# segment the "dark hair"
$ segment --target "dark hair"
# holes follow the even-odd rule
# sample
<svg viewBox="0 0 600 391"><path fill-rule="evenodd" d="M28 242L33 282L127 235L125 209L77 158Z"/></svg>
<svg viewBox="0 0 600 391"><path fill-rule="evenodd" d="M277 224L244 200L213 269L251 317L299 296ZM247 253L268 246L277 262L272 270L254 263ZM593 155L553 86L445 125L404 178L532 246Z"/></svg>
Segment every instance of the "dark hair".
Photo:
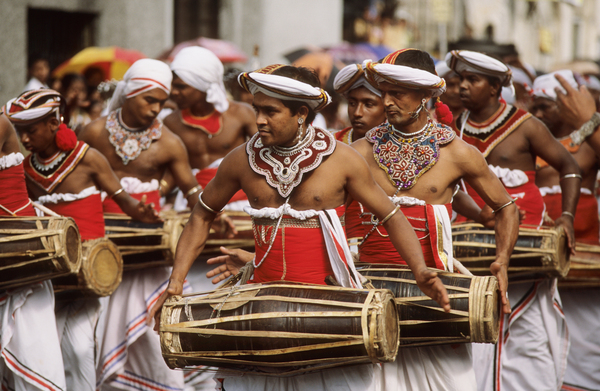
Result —
<svg viewBox="0 0 600 391"><path fill-rule="evenodd" d="M303 67L285 66L277 69L271 74L286 77L306 83L314 87L320 88L320 80L315 70ZM308 116L307 114L306 122L310 124L314 119L316 115L315 111L306 103L301 101L281 100L284 106L288 108L291 111L292 115L296 115L302 106L306 106L308 110Z"/></svg>
<svg viewBox="0 0 600 391"><path fill-rule="evenodd" d="M434 62L430 55L426 52L416 49L410 49L398 54L394 62L395 65L402 65L426 71L435 75L437 75Z"/></svg>
<svg viewBox="0 0 600 391"><path fill-rule="evenodd" d="M68 73L63 76L61 80L61 93L65 93L73 83L77 81L81 81L86 87L87 88L86 80L85 79L82 75L75 73Z"/></svg>
<svg viewBox="0 0 600 391"><path fill-rule="evenodd" d="M37 62L42 61L48 62L47 58L43 57L42 55L38 53L33 53L35 54L30 55L28 59L28 64L27 62L28 69L31 69Z"/></svg>

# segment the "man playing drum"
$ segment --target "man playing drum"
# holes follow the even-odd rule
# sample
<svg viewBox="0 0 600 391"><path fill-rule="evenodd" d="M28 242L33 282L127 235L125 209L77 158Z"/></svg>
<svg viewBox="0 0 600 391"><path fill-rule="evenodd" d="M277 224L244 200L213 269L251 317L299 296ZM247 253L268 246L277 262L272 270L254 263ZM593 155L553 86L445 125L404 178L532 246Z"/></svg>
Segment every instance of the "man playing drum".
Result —
<svg viewBox="0 0 600 391"><path fill-rule="evenodd" d="M168 296L181 294L186 273L204 246L212 218L240 188L247 194L251 205L247 210L254 219L256 247L253 282L262 282L282 280L321 284L332 274L342 286L357 287L361 285L356 275L339 218L348 194L366 204L388 229L392 241L412 269L421 290L438 301L445 310L449 310L449 302L445 288L435 273L426 268L417 239L409 223L373 180L363 159L352 149L332 137L328 132L310 125L316 112L328 104L329 97L319 86L318 78L311 70L280 65L274 65L239 76L240 84L253 94L259 132L250 141L231 152L223 161L216 176L199 196L200 205L196 206L181 237L168 289L153 308L157 313ZM327 389L365 390L374 388L373 366L331 369L290 378L277 378L260 376L226 377L221 384L227 390L291 389L300 390ZM244 263L233 257L218 269L226 275L237 272Z"/></svg>
<svg viewBox="0 0 600 391"><path fill-rule="evenodd" d="M518 220L516 209L502 185L487 169L482 155L456 137L452 129L435 121L424 107L429 100L443 94L445 87L445 81L437 76L433 61L428 53L414 49L405 49L390 54L378 63L367 62L365 69L367 80L380 90L388 122L368 131L365 137L352 145L366 160L373 176L392 202L401 207L417 234L428 266L444 270L454 271L449 214L453 195L457 182L462 178L468 180L495 213L496 227L497 257L490 270L498 278L505 311L511 311L506 297L508 258L516 239ZM441 345L432 347L400 349L396 362L383 364L382 383L385 389L476 390L470 345ZM361 262L378 263L405 263L404 259L394 253L385 228L374 225L377 221L366 206L351 196L346 211L346 230L349 238L355 237L359 240L358 250ZM445 115L442 104L437 103L437 117L451 122L452 118Z"/></svg>
<svg viewBox="0 0 600 391"><path fill-rule="evenodd" d="M519 208L526 211L523 223L540 227L543 218L544 204L539 190L535 184L535 157L539 156L560 173L563 199L562 214L555 222L557 226L562 226L567 233L569 247L574 250L573 218L579 193L580 171L576 162L567 150L558 142L541 122L522 110L513 107L500 100L502 86L511 86L511 71L505 64L481 53L466 51L453 51L446 56L447 65L461 76L460 94L461 100L467 110L457 119L456 124L460 131L460 137L483 153L491 170L499 177ZM558 389L562 381L565 366L567 341L566 326L556 287L556 279L542 279L532 283L510 284L508 291L511 303L516 303L510 316L506 314L501 321L500 338L497 345L474 345L474 359L479 390L488 390L495 388L509 389ZM478 204L483 204L468 184L466 190Z"/></svg>
<svg viewBox="0 0 600 391"><path fill-rule="evenodd" d="M43 89L28 91L9 101L4 108L6 115L15 126L24 147L32 152L25 161L25 172L30 193L34 199L61 215L73 218L77 224L82 241L105 237L104 222L99 188L113 195L120 187L120 183L104 156L77 138L74 132L61 123L61 115L65 105L63 97L55 90ZM68 389L94 391L96 386L95 353L95 331L100 303L96 298L82 300L64 301L56 305L56 316L61 342ZM113 198L122 209L135 219L151 223L158 221L158 215L152 207L134 199L124 191Z"/></svg>
<svg viewBox="0 0 600 391"><path fill-rule="evenodd" d="M0 291L0 379L1 387L21 391L45 390L60 391L66 390L65 374L56 324L54 308L54 293L50 280L18 288ZM17 135L10 122L4 115L0 113L0 217L32 217L36 216L27 193L22 162L24 158L19 148Z"/></svg>
<svg viewBox="0 0 600 391"><path fill-rule="evenodd" d="M168 169L192 206L197 202L197 194L200 189L188 163L187 153L181 139L168 130L157 117L169 95L172 77L171 71L167 65L157 60L141 59L132 65L119 83L110 104L108 117L103 117L86 126L80 134L80 138L105 156L120 180L122 188L113 193L112 198L124 190L140 200L145 194L147 201L159 206L159 181ZM162 358L158 336L150 331L145 321L148 310L166 286L169 273L168 267L156 267L124 274L120 287L112 294L107 308L97 373L97 387L104 390L125 383L135 387L146 387L150 384L158 389L183 388L183 373L169 370ZM122 213L121 209L108 196L104 201L104 213Z"/></svg>

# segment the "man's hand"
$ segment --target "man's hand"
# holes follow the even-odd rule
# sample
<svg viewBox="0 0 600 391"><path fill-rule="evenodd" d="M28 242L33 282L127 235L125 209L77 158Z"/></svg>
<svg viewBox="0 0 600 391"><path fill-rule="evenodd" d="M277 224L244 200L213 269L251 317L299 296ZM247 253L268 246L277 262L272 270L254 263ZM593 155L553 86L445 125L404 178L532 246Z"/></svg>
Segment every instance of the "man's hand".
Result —
<svg viewBox="0 0 600 391"><path fill-rule="evenodd" d="M511 308L507 294L508 280L507 274L508 264L509 260L505 258L497 257L496 261L491 264L490 269L491 273L497 278L502 302L502 313L507 314L511 313Z"/></svg>
<svg viewBox="0 0 600 391"><path fill-rule="evenodd" d="M183 291L183 282L170 279L169 284L167 288L159 297L154 305L151 309L148 315L147 320L147 324L150 325L153 319L155 320L154 329L157 332L159 332L160 320L160 316L162 307L165 302L170 296L177 295L181 295Z"/></svg>
<svg viewBox="0 0 600 391"><path fill-rule="evenodd" d="M573 218L569 216L561 215L562 216L555 220L555 227L562 226L567 236L568 244L569 250L570 248L571 255L575 255L575 239L573 223Z"/></svg>
<svg viewBox="0 0 600 391"><path fill-rule="evenodd" d="M234 238L238 233L233 221L228 215L224 213L220 213L213 221L211 228L216 232L220 233L223 236L228 239Z"/></svg>
<svg viewBox="0 0 600 391"><path fill-rule="evenodd" d="M442 282L438 277L436 272L426 268L425 268L414 274L417 284L421 291L434 300L443 308L445 312L450 312L451 308L449 298L445 287Z"/></svg>
<svg viewBox="0 0 600 391"><path fill-rule="evenodd" d="M556 101L562 121L572 129L577 130L586 122L590 120L596 111L596 106L595 101L586 86L580 86L578 90L574 89L561 75L555 75L555 77L566 91L566 95L561 92L559 88L555 88L557 99Z"/></svg>
<svg viewBox="0 0 600 391"><path fill-rule="evenodd" d="M231 250L221 246L220 249L224 255L208 259L206 264L213 265L220 265L206 274L207 278L213 278L211 283L216 284L228 278L233 275L236 275L243 266L254 259L254 254L241 249L231 249Z"/></svg>
<svg viewBox="0 0 600 391"><path fill-rule="evenodd" d="M140 201L136 206L138 214L138 220L147 223L157 223L163 221L159 217L158 213L155 209L154 203L146 204L147 196L143 195Z"/></svg>

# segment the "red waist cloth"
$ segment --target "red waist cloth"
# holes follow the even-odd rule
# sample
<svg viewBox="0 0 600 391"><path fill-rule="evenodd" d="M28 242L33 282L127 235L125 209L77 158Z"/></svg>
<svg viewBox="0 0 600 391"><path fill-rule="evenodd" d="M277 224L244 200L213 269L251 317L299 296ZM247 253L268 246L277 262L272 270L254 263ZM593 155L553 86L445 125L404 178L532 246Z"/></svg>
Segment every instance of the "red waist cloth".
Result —
<svg viewBox="0 0 600 391"><path fill-rule="evenodd" d="M575 237L576 241L588 244L598 245L600 241L600 233L599 235L600 224L598 218L598 203L594 195L581 193L576 211L574 223ZM554 220L558 219L562 213L562 195L560 194L549 194L543 197L548 215Z"/></svg>
<svg viewBox="0 0 600 391"><path fill-rule="evenodd" d="M264 282L284 280L289 281L325 285L325 278L333 273L318 216L303 221L284 215L283 219L272 247L267 256L259 267L255 268L253 282ZM255 264L258 265L269 247L277 219L253 219L253 228L255 239ZM344 207L340 207L335 209L339 217L343 215ZM268 220L269 224L260 224ZM313 227L305 227L309 225Z"/></svg>
<svg viewBox="0 0 600 391"><path fill-rule="evenodd" d="M137 200L141 200L144 195L147 195L146 204L154 203L154 207L156 211L160 212L160 194L158 190L148 192L140 193L130 193L130 196ZM104 213L121 214L125 214L116 202L111 198L107 197L102 204L103 206Z"/></svg>
<svg viewBox="0 0 600 391"><path fill-rule="evenodd" d="M437 227L434 211L432 205L416 205L407 207L402 206L400 210L404 214L415 231L421 245L425 261L427 266L444 270L445 266L439 255L439 251L444 251L440 244L441 234L439 239L437 229L430 230L429 227ZM383 226L378 226L359 247L360 262L377 263L388 263L407 264L393 245L386 230ZM363 238L372 229L371 214L355 200L346 209L346 234L348 238ZM451 214L451 205L447 204L447 209Z"/></svg>
<svg viewBox="0 0 600 391"><path fill-rule="evenodd" d="M44 206L61 215L67 217L72 217L75 221L79 229L80 235L82 240L90 240L105 237L105 225L101 198L100 194L93 194L89 196L79 200L55 203L46 203Z"/></svg>
<svg viewBox="0 0 600 391"><path fill-rule="evenodd" d="M543 220L543 214L545 209L544 205L544 201L539 189L535 184L536 171L524 171L528 178L528 182L520 186L514 187L505 187L511 198L516 199L515 203L519 209L525 211L525 216L520 225L532 225L536 227L540 227ZM467 192L479 207L483 207L485 203L469 184L465 182ZM456 222L464 222L468 220L464 217L460 215L456 218Z"/></svg>
<svg viewBox="0 0 600 391"><path fill-rule="evenodd" d="M206 168L201 170L196 174L196 178L199 184L204 189L209 182L213 179L217 172L218 168ZM244 200L248 200L246 195L241 189L230 199L229 203Z"/></svg>
<svg viewBox="0 0 600 391"><path fill-rule="evenodd" d="M26 187L23 165L22 163L6 169L0 170L0 182L2 190L0 192L0 205L14 213L17 216L36 216L35 210L29 202L29 198ZM6 211L2 208L0 208L0 216L14 216ZM15 212L21 208L23 209L15 213Z"/></svg>

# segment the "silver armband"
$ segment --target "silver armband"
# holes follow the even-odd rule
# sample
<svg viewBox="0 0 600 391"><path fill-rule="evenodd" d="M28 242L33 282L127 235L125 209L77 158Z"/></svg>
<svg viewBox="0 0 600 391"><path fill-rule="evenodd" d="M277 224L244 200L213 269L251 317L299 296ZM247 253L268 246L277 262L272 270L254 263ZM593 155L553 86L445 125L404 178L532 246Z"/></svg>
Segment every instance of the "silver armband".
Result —
<svg viewBox="0 0 600 391"><path fill-rule="evenodd" d="M570 136L574 144L579 145L583 143L587 137L593 134L597 127L600 126L600 113L595 112L592 117L577 130L571 133Z"/></svg>

